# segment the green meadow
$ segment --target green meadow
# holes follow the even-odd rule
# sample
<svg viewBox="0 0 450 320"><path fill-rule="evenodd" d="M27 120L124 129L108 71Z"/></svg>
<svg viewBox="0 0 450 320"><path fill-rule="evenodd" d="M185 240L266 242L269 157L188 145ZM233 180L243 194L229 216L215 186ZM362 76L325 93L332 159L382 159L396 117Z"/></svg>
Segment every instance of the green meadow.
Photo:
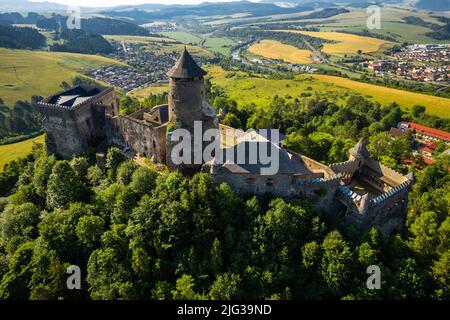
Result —
<svg viewBox="0 0 450 320"><path fill-rule="evenodd" d="M31 152L32 148L35 143L44 143L44 135L40 135L40 136L13 144L0 145L0 172L2 171L5 164L13 160L27 156Z"/></svg>
<svg viewBox="0 0 450 320"><path fill-rule="evenodd" d="M64 81L69 82L75 77L81 75L86 72L108 65L126 65L117 61L99 56L69 53L17 50L13 50L0 48L0 96L8 106L18 100L29 100L31 96L36 95L45 96L51 94L60 89L60 84Z"/></svg>
<svg viewBox="0 0 450 320"><path fill-rule="evenodd" d="M275 95L277 95L289 101L309 99L315 97L322 98L326 98L337 103L343 103L353 94L360 94L370 100L378 102L383 105L387 105L394 102L398 103L405 111L415 105L422 105L426 107L427 113L436 115L441 117L450 118L450 99L384 87L333 76L319 75L298 75L294 79L278 80L270 79L264 76L252 75L242 72L228 72L219 67L214 67L208 69L212 84L218 87L223 88L230 98L235 100L242 105L254 103L258 106L263 107L269 105Z"/></svg>

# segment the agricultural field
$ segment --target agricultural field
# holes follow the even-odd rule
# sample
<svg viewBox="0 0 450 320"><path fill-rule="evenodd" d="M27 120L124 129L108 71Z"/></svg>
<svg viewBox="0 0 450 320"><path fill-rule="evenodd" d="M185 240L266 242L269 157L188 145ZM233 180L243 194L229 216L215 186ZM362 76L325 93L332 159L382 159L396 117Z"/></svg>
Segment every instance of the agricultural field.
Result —
<svg viewBox="0 0 450 320"><path fill-rule="evenodd" d="M228 95L242 105L254 103L258 106L263 107L267 106L272 100L275 95L284 98L288 101L292 101L296 99L302 100L305 93L313 97L326 98L337 103L344 103L351 94L360 94L373 101L376 101L383 105L389 104L396 101L403 109L408 109L415 105L424 105L427 109L427 113L436 115L443 117L450 118L450 99L432 96L373 85L338 77L322 75L298 75L294 79L284 80L273 80L263 76L251 76L243 72L228 72L219 67L213 67L208 69L212 84L219 87L223 88Z"/></svg>
<svg viewBox="0 0 450 320"><path fill-rule="evenodd" d="M406 42L423 44L432 43L447 42L445 41L439 41L425 35L433 30L425 27L398 22L383 22L380 29L371 30L371 33L386 36L393 38L400 43ZM364 26L355 26L351 27L325 27L321 28L321 31L352 32L362 32L367 28Z"/></svg>
<svg viewBox="0 0 450 320"><path fill-rule="evenodd" d="M104 35L102 36L108 40L112 40L120 42L131 43L139 43L143 44L152 43L164 43L177 42L177 40L164 37L139 36L117 35Z"/></svg>
<svg viewBox="0 0 450 320"><path fill-rule="evenodd" d="M325 43L322 50L325 53L332 55L356 54L360 49L363 53L369 53L378 51L382 46L390 43L389 41L368 37L344 33L321 31L309 31L287 30L279 30L285 32L289 32L307 35L313 37L334 41L336 43Z"/></svg>
<svg viewBox="0 0 450 320"><path fill-rule="evenodd" d="M171 31L169 32L164 32L160 34L164 36L171 39L174 39L183 43L188 44L199 44L202 39L202 38L194 34L182 31Z"/></svg>
<svg viewBox="0 0 450 320"><path fill-rule="evenodd" d="M278 41L270 40L263 40L253 45L248 48L248 51L256 55L271 59L280 59L287 62L299 64L307 64L312 62L311 56L312 52L308 50L301 50L293 46L284 44Z"/></svg>
<svg viewBox="0 0 450 320"><path fill-rule="evenodd" d="M18 100L29 100L32 95L38 95L45 96L60 90L60 84L64 81L69 82L75 77L81 75L86 72L108 65L126 65L117 61L99 56L69 53L63 53L36 51L14 50L0 48L0 96L8 106Z"/></svg>
<svg viewBox="0 0 450 320"><path fill-rule="evenodd" d="M226 56L230 55L231 53L232 48L236 45L236 42L229 38L221 37L209 37L211 38L207 38L202 42L202 46L210 50L211 51L220 53Z"/></svg>
<svg viewBox="0 0 450 320"><path fill-rule="evenodd" d="M40 136L13 144L4 145L0 145L0 172L2 171L5 164L16 159L27 156L31 152L32 148L35 143L44 143L44 135L40 135Z"/></svg>
<svg viewBox="0 0 450 320"><path fill-rule="evenodd" d="M128 95L130 95L139 99L144 99L151 95L159 94L168 91L168 85L160 85L156 86L149 86L145 88L129 92Z"/></svg>

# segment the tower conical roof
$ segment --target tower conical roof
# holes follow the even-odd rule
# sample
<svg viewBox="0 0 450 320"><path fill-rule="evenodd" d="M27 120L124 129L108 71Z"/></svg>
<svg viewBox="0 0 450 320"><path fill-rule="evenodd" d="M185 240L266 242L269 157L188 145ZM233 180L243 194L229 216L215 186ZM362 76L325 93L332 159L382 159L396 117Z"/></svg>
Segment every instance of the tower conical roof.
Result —
<svg viewBox="0 0 450 320"><path fill-rule="evenodd" d="M173 78L189 78L202 77L208 73L198 66L198 65L189 53L185 47L183 52L178 60L174 66L166 75Z"/></svg>
<svg viewBox="0 0 450 320"><path fill-rule="evenodd" d="M366 147L366 142L364 138L361 138L357 144L352 148L350 150L350 154L352 154L354 156L359 156L365 158L371 157Z"/></svg>

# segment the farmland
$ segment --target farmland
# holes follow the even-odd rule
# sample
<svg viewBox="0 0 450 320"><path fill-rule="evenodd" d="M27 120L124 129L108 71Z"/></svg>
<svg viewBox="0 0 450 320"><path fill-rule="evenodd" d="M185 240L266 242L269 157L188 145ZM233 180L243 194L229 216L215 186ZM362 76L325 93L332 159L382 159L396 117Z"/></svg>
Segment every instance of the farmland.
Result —
<svg viewBox="0 0 450 320"><path fill-rule="evenodd" d="M216 52L220 53L224 55L229 55L231 52L232 47L237 44L234 41L229 38L221 37L207 37L202 44L203 46L204 47L214 52Z"/></svg>
<svg viewBox="0 0 450 320"><path fill-rule="evenodd" d="M128 94L132 96L140 99L144 99L151 95L159 94L168 91L168 86L166 85L161 85L159 86L149 86L145 88L129 92Z"/></svg>
<svg viewBox="0 0 450 320"><path fill-rule="evenodd" d="M44 134L39 136L31 139L16 143L12 144L4 145L0 145L0 172L2 171L5 164L13 160L26 156L30 153L34 143L44 143Z"/></svg>
<svg viewBox="0 0 450 320"><path fill-rule="evenodd" d="M312 62L311 57L312 52L308 50L301 50L293 46L283 44L277 41L271 40L263 40L258 43L251 46L248 50L252 53L266 58L273 59L280 59L284 61L299 64L306 64Z"/></svg>
<svg viewBox="0 0 450 320"><path fill-rule="evenodd" d="M32 95L39 95L46 96L60 89L60 84L64 81L69 82L75 77L81 75L86 72L108 65L125 65L114 60L98 56L69 53L61 53L37 51L11 50L0 48L0 61L2 62L0 66L0 96L8 106L18 100L29 100Z"/></svg>
<svg viewBox="0 0 450 320"><path fill-rule="evenodd" d="M194 34L182 31L171 31L169 32L163 32L162 34L164 37L171 38L186 44L198 44L202 39L202 38Z"/></svg>
<svg viewBox="0 0 450 320"><path fill-rule="evenodd" d="M443 98L373 85L338 77L322 75L298 75L294 79L278 80L274 80L261 76L251 76L243 72L227 72L218 67L213 67L208 70L210 74L212 84L219 87L223 88L228 95L242 105L254 103L258 106L263 107L267 106L272 100L275 95L284 98L288 101L292 101L296 98L302 100L302 94L307 93L312 97L326 98L337 103L342 103L346 101L351 94L360 94L373 101L377 101L381 104L386 105L396 101L403 109L408 109L415 105L424 105L427 109L427 113L436 115L441 117L450 118L450 99Z"/></svg>
<svg viewBox="0 0 450 320"><path fill-rule="evenodd" d="M177 40L164 37L139 36L116 35L115 35L104 35L103 37L109 40L113 40L121 42L130 43L141 43L145 44L150 43L168 43L177 41Z"/></svg>
<svg viewBox="0 0 450 320"><path fill-rule="evenodd" d="M319 31L308 31L286 30L280 30L284 32L288 32L297 33L332 41L336 43L325 43L322 51L327 54L336 55L355 54L360 50L364 53L376 52L380 49L382 45L389 44L390 42L384 40L368 37L344 33L335 32Z"/></svg>

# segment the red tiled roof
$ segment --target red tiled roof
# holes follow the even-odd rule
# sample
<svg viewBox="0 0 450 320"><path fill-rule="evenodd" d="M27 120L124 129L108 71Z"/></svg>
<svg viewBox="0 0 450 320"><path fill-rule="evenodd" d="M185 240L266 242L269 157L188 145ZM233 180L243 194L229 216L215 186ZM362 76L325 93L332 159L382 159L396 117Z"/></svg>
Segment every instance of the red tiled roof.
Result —
<svg viewBox="0 0 450 320"><path fill-rule="evenodd" d="M425 145L423 145L419 146L419 148L420 150L428 153L431 154L434 152L434 149L431 148Z"/></svg>
<svg viewBox="0 0 450 320"><path fill-rule="evenodd" d="M425 164L429 165L434 163L434 160L428 157L424 156L423 159L425 163Z"/></svg>
<svg viewBox="0 0 450 320"><path fill-rule="evenodd" d="M417 133L423 134L426 135L449 142L450 142L450 133L449 133L445 131L425 126L416 123L410 122L405 122L401 124L403 124L408 126L408 128L413 130Z"/></svg>

